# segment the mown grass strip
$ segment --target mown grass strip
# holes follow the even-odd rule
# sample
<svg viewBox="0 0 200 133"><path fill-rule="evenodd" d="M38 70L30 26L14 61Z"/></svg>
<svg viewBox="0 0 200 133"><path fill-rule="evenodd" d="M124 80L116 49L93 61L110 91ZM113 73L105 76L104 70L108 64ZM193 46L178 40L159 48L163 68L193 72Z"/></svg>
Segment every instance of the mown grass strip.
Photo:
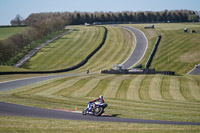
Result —
<svg viewBox="0 0 200 133"><path fill-rule="evenodd" d="M155 76L156 77L152 77L152 81L150 82L149 89L149 96L152 100L161 101L163 100L162 95L161 97L160 91L162 80L162 76L159 77Z"/></svg>
<svg viewBox="0 0 200 133"><path fill-rule="evenodd" d="M141 100L140 97L140 93L139 90L140 92L140 87L142 83L143 79L144 81L145 76L143 75L138 75L131 81L130 86L127 92L127 99L132 100Z"/></svg>
<svg viewBox="0 0 200 133"><path fill-rule="evenodd" d="M83 85L81 89L75 91L72 95L72 96L77 97L86 97L88 94L89 96L89 94L93 89L94 88L98 85L101 80L105 78L106 77L99 76L101 77L95 78L92 77L84 86Z"/></svg>
<svg viewBox="0 0 200 133"><path fill-rule="evenodd" d="M119 87L120 87L121 82L121 78L119 77L112 77L112 80L110 81L108 86L104 92L104 94L103 94L105 98L117 98L115 97Z"/></svg>
<svg viewBox="0 0 200 133"><path fill-rule="evenodd" d="M111 80L109 77L107 78L105 78L100 81L95 87L96 88L92 88L94 89L86 96L89 97L99 97L97 96L102 95L103 92L106 88Z"/></svg>
<svg viewBox="0 0 200 133"><path fill-rule="evenodd" d="M181 94L183 95L185 99L190 100L194 100L195 99L193 95L192 95L190 90L189 81L185 78L181 78L180 81L180 85L181 83L180 88Z"/></svg>
<svg viewBox="0 0 200 133"><path fill-rule="evenodd" d="M169 88L170 94L172 97L172 99L177 100L186 101L186 99L185 99L180 91L181 91L180 88L180 78L178 77L171 77L170 80Z"/></svg>
<svg viewBox="0 0 200 133"><path fill-rule="evenodd" d="M126 95L131 82L131 80L129 79L125 79L123 80L122 80L120 85L116 94L116 98L122 99L126 99Z"/></svg>
<svg viewBox="0 0 200 133"><path fill-rule="evenodd" d="M152 79L153 78L148 78L151 76L145 76L145 77L141 83L141 85L139 91L139 96L141 100L150 100L151 99L149 95L149 86Z"/></svg>
<svg viewBox="0 0 200 133"><path fill-rule="evenodd" d="M170 80L169 82L169 77L167 76L163 76L161 87L161 91L160 89L161 93L161 94L163 98L163 99L168 100L173 100L171 94L170 96L169 88Z"/></svg>

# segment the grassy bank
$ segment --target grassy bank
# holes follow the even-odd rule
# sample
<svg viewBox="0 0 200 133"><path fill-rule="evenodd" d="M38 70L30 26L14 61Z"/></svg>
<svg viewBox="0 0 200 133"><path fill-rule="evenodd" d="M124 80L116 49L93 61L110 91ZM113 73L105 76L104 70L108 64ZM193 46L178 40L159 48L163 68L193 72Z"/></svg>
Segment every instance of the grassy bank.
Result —
<svg viewBox="0 0 200 133"><path fill-rule="evenodd" d="M87 64L80 68L74 71L77 72L81 72L87 70L85 69L89 69L92 72L98 72L103 69L107 69L112 68L112 65L115 64L119 64L125 61L129 56L134 48L135 45L134 38L130 32L122 28L110 26L106 26L108 30L107 38L105 43L103 47L89 60Z"/></svg>
<svg viewBox="0 0 200 133"><path fill-rule="evenodd" d="M95 98L101 94L105 95L104 96L106 101L109 105L108 109L106 109L106 113L112 114L116 114L121 117L134 118L145 119L162 120L185 121L189 121L200 122L200 106L199 102L200 98L200 76L179 76L149 75L137 75L133 76L129 75L122 76L110 75L99 75L95 74L93 75L77 76L73 77L69 77L47 81L5 92L0 92L0 101L12 102L20 104L48 108L74 109L76 105L80 111L86 106L88 101Z"/></svg>
<svg viewBox="0 0 200 133"><path fill-rule="evenodd" d="M194 65L199 63L200 61L200 57L199 59L200 53L200 44L199 46L200 31L199 26L200 28L200 23L174 23L172 24L155 24L155 28L153 29L144 29L144 27L148 25L147 24L143 24L129 25L140 29L144 32L148 39L148 43L149 45L146 53L142 61L138 64L142 63L143 65L144 66L153 47L157 38L157 35L160 34L162 35L162 38L152 62L152 64L149 68L154 68L157 70L165 70L174 71L177 73L181 74L185 74L191 70L194 66ZM196 31L196 33L189 33L190 29L190 28ZM184 28L188 28L188 33L184 33Z"/></svg>
<svg viewBox="0 0 200 133"><path fill-rule="evenodd" d="M7 65L12 66L14 65L27 54L32 50L41 44L45 42L50 39L51 39L56 36L65 32L69 30L68 29L65 29L58 31L50 34L44 37L43 38L32 42L31 44L24 47L23 51L21 51L17 53L16 54L15 56L9 59L6 63ZM13 71L15 70L20 71L20 69L17 69L13 67L9 67L11 68L10 70L6 70L2 69L2 71ZM25 67L24 67L25 69L27 68ZM22 68L21 70L23 70Z"/></svg>
<svg viewBox="0 0 200 133"><path fill-rule="evenodd" d="M92 51L99 45L103 37L104 31L105 30L101 27L80 27L76 26L78 27L72 27L76 30L64 36L57 40L50 43L38 51L28 62L23 65L23 67L33 70L52 70L70 67L80 62Z"/></svg>

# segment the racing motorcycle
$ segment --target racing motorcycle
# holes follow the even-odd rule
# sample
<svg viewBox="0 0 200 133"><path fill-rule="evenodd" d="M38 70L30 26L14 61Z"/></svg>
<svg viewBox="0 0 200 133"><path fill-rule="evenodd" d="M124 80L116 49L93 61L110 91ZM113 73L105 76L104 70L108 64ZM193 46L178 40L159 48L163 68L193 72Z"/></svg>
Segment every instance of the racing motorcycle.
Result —
<svg viewBox="0 0 200 133"><path fill-rule="evenodd" d="M94 116L100 116L104 113L104 109L108 106L106 103L95 102L94 104L93 102L93 106L92 111ZM89 108L89 104L90 104L89 102L87 108L82 111L82 113L83 115L90 114L89 110L88 112Z"/></svg>

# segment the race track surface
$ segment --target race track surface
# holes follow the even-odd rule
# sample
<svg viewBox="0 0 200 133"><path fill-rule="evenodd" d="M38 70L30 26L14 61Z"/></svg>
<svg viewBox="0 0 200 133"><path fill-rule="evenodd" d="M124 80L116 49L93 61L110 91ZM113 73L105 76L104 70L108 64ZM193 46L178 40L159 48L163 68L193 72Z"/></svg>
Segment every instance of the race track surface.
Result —
<svg viewBox="0 0 200 133"><path fill-rule="evenodd" d="M191 71L186 74L193 75L200 75L200 65L199 63L197 68L196 65Z"/></svg>
<svg viewBox="0 0 200 133"><path fill-rule="evenodd" d="M84 73L80 73L78 74L67 74L59 75L47 76L35 77L23 79L15 80L14 81L2 82L0 84L0 91L4 91L12 89L14 89L25 86L33 84L39 82L55 78L64 77L71 76L75 76L84 75Z"/></svg>
<svg viewBox="0 0 200 133"><path fill-rule="evenodd" d="M0 102L0 115L9 116L21 116L26 117L43 118L56 119L73 120L92 121L114 122L133 123L138 123L157 124L166 124L185 125L200 125L200 123L192 122L184 122L166 121L154 120L136 119L123 118L108 116L102 116L98 117L89 115L85 115L85 116L80 113L76 113L70 112L60 111L48 109L37 108L33 107L25 106L14 104L2 102Z"/></svg>
<svg viewBox="0 0 200 133"><path fill-rule="evenodd" d="M135 38L136 42L136 43L135 47L133 51L127 60L122 63L123 64L125 69L127 69L138 63L143 57L145 53L147 48L148 42L146 38L146 37L143 32L135 28L126 26L120 26L123 28L127 29L131 32L132 32Z"/></svg>

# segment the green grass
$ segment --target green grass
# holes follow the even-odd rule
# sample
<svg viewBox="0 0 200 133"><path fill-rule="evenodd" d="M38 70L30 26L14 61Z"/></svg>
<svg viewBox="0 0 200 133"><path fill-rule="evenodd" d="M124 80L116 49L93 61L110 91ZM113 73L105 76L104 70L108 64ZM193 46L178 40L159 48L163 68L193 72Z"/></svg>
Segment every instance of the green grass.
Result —
<svg viewBox="0 0 200 133"><path fill-rule="evenodd" d="M76 72L81 72L87 70L85 69L89 69L92 72L98 72L103 69L111 69L113 64L118 64L122 63L128 58L132 51L135 45L134 40L134 38L130 32L122 28L110 26L106 26L108 30L107 38L105 43L103 47L87 62L87 64L80 68L75 71Z"/></svg>
<svg viewBox="0 0 200 133"><path fill-rule="evenodd" d="M104 75L95 74L91 75L68 77L46 81L32 85L13 90L8 91L0 92L0 101L12 102L20 104L34 106L38 107L49 108L74 109L75 105L80 110L84 109L88 101L93 99L103 93L105 100L109 105L107 109L106 108L106 113L113 114L117 114L121 117L143 119L162 120L183 121L200 122L200 85L199 87L200 77L198 76L175 76L153 75L127 75L123 76L111 75Z"/></svg>
<svg viewBox="0 0 200 133"><path fill-rule="evenodd" d="M69 30L68 29L65 29L58 31L50 34L46 36L41 39L35 41L31 43L31 44L24 47L23 51L19 52L14 56L9 59L6 63L7 65L12 66L13 66L21 59L27 54L28 54L28 52L32 50L41 44L45 42L50 39L51 39L55 36L65 32ZM20 71L20 69L15 70L17 69L13 67L9 67L11 68L10 71L17 70L15 71ZM2 69L2 71L8 71L10 70L6 70ZM27 67L24 67L24 71L26 68ZM22 68L21 70L23 70Z"/></svg>
<svg viewBox="0 0 200 133"><path fill-rule="evenodd" d="M70 67L80 62L93 50L98 46L102 39L104 31L103 27L91 27L75 26L75 31L69 34L64 36L56 41L51 43L42 49L24 65L26 68L30 68L32 70L48 70L59 69L63 68ZM82 72L89 68L89 70L97 72L102 69L111 68L113 64L118 63L122 63L129 55L134 47L133 38L130 32L118 27L107 26L108 30L108 33L106 41L103 47L88 61L86 65L75 71L78 72Z"/></svg>
<svg viewBox="0 0 200 133"><path fill-rule="evenodd" d="M6 28L0 28L0 40L4 40L11 36L24 30L26 27L8 27Z"/></svg>
<svg viewBox="0 0 200 133"><path fill-rule="evenodd" d="M0 65L0 72L5 72L5 71L9 72L14 71L27 71L27 69L14 67L12 66L8 66Z"/></svg>
<svg viewBox="0 0 200 133"><path fill-rule="evenodd" d="M67 109L73 109L76 105L80 111L85 108L88 101L97 97L98 95L103 94L105 99L109 106L105 111L110 114L117 114L119 117L145 119L179 121L200 122L200 77L187 75L177 76L155 75L111 75L89 74L90 75L68 77L46 81L39 83L8 91L0 92L0 100L2 101L38 107L54 109L56 108ZM0 130L10 132L37 132L43 129L44 131L51 132L80 132L78 131L88 132L88 128L92 128L94 132L99 132L100 128L104 132L159 132L200 132L199 126L192 126L188 125L184 126L176 125L137 124L117 123L106 123L73 121L38 119L15 117L1 117L1 126ZM186 62L186 58L180 58L185 60L180 61L179 57L184 55L187 51L194 53L193 45L198 39L199 33L196 24L188 23L190 24L156 24L154 29L143 30L143 27L147 25L128 25L142 29L147 36L149 45L148 46L147 53L141 61L140 63L145 63L154 44L157 37L157 33L161 33L162 39L155 57L158 60L154 60L151 67L155 66L156 70L174 70L179 73L185 73L193 68L194 60L190 60L189 66ZM129 31L123 29L118 27L106 26L108 29L108 35L104 46L89 60L86 65L72 72L73 73L84 72L88 67L91 72L97 72L102 69L106 69L111 68L112 64L118 64L124 62L134 48L134 39ZM94 34L99 28L90 27L91 32L79 25L76 32L80 32L84 31L88 34ZM197 33L191 34L187 33L183 34L183 27L189 26L197 31ZM0 76L0 81L2 80L19 78L21 75L14 75L14 77L6 75L4 76ZM171 54L166 54L168 50L161 51L163 47L170 48ZM174 36L179 37L186 34L185 38L179 39L175 39ZM77 40L72 38L70 44L76 44ZM74 34L74 38L78 38L83 41L82 35L80 38L75 35ZM55 46L60 45L62 40L58 40L54 43L60 42ZM167 64L170 57L172 59L170 63L171 67ZM177 64L177 61L181 63L181 67ZM161 59L157 57L167 56ZM62 67L62 65L58 65L57 68ZM183 48L179 43L184 44ZM188 49L190 45L193 49ZM174 33L180 33L180 36L176 34ZM190 36L192 39L187 40ZM69 38L64 40L71 40ZM46 49L48 52L48 48L43 48Z"/></svg>
<svg viewBox="0 0 200 133"><path fill-rule="evenodd" d="M38 51L36 55L35 55L26 63L22 67L32 70L52 70L70 67L77 64L83 60L86 56L98 46L102 39L104 31L103 27L93 27L73 26L72 28L77 29L71 33L66 35L55 41L54 41ZM111 68L113 64L118 64L123 62L130 54L134 47L134 40L132 35L130 32L118 27L107 26L108 30L108 33L106 41L103 47L88 61L86 65L75 71L78 72L83 72L88 68L92 71L98 72L99 70L104 69ZM6 71L10 69L8 69L1 69L1 71ZM12 68L10 70L12 71Z"/></svg>
<svg viewBox="0 0 200 133"><path fill-rule="evenodd" d="M175 71L178 74L185 74L191 70L194 66L194 65L199 63L200 61L200 57L199 59L200 53L200 44L199 46L200 31L199 26L200 28L200 23L175 23L171 24L155 24L155 29L144 29L145 24L128 25L141 29L144 32L148 39L148 48L146 53L144 57L138 64L142 63L143 65L144 66L155 43L158 34L162 35L161 41L159 45L156 53L154 57L151 65L150 68L154 68L157 70ZM191 28L197 32L195 33L184 33L184 28Z"/></svg>
<svg viewBox="0 0 200 133"><path fill-rule="evenodd" d="M36 55L31 58L28 62L23 65L26 68L33 70L52 70L70 67L79 63L92 51L98 46L102 39L103 38L104 30L102 27L88 27L78 26L76 27L74 26L75 31L72 32L51 43L50 43L38 51Z"/></svg>
<svg viewBox="0 0 200 133"><path fill-rule="evenodd" d="M8 133L16 133L20 132L20 133L24 132L29 133L29 132L34 133L41 133L45 132L52 133L69 133L67 132L74 133L80 132L82 133L89 132L100 133L98 132L114 133L112 132L119 133L123 132L130 133L136 132L145 133L170 133L188 133L199 132L200 128L200 126L194 126L174 125L167 125L147 124L122 123L96 122L75 121L65 120L55 120L49 119L29 118L5 116L0 116L0 132Z"/></svg>

